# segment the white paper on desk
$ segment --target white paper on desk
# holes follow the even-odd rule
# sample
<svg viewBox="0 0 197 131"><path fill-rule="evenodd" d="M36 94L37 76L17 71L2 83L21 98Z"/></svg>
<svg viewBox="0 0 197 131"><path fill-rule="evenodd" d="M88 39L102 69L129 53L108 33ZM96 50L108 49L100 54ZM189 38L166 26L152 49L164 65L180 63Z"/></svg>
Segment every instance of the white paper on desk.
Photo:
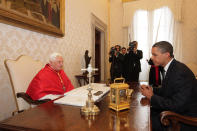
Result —
<svg viewBox="0 0 197 131"><path fill-rule="evenodd" d="M71 91L64 94L65 96L55 101L54 102L54 103L59 104L64 104L78 106L85 106L86 101L88 97L88 89L87 91L88 85L85 86L83 86L75 89ZM92 83L91 86L93 90L91 91L92 93L93 94L99 91L102 91L103 93L97 96L93 95L92 94L92 98L95 102L96 101L108 92L109 92L110 88L105 85L106 84Z"/></svg>
<svg viewBox="0 0 197 131"><path fill-rule="evenodd" d="M39 99L40 100L48 99L53 100L61 96L62 95L57 95L49 94L47 95L46 95Z"/></svg>
<svg viewBox="0 0 197 131"><path fill-rule="evenodd" d="M68 96L64 96L64 97L59 99L55 101L54 102L54 103L59 104L71 105L76 106L84 106L86 102L87 99L84 97L78 97Z"/></svg>

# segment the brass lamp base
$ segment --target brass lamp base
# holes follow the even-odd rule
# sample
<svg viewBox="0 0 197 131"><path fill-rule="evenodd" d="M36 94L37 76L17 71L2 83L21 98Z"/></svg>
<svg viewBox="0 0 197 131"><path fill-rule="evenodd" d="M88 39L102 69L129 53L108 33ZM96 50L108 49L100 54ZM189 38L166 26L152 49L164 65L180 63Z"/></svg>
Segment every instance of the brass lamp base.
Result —
<svg viewBox="0 0 197 131"><path fill-rule="evenodd" d="M128 109L130 109L130 105L126 103L121 105L118 105L110 103L109 106L109 108L114 109L112 110L118 111Z"/></svg>
<svg viewBox="0 0 197 131"><path fill-rule="evenodd" d="M81 111L82 115L87 115L85 116L92 115L97 115L98 114L100 110L99 109L95 104L94 106L94 102L92 98L92 93L91 92L92 88L88 88L87 90L89 91L88 96L88 100L86 101L86 105L85 106L81 108Z"/></svg>
<svg viewBox="0 0 197 131"><path fill-rule="evenodd" d="M87 116L91 115L95 115L99 114L100 110L99 109L96 105L92 105L94 106L90 108L85 106L81 108L81 112L82 114Z"/></svg>

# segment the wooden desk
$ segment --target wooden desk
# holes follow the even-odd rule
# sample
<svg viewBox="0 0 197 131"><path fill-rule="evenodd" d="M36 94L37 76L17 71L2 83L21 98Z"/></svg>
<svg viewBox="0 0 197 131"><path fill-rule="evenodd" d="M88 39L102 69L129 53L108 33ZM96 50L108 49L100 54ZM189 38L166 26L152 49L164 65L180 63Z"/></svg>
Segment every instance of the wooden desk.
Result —
<svg viewBox="0 0 197 131"><path fill-rule="evenodd" d="M117 113L114 111L108 108L109 97L108 96L98 103L97 104L100 109L99 115L92 117L86 118L80 114L80 107L69 106L65 105L59 105L55 104L51 101L47 103L41 105L37 107L24 112L17 115L1 122L0 123L0 130L6 129L15 130L22 130L26 131L30 130L59 131L151 131L150 120L150 109L149 105L143 106L140 102L142 95L139 93L138 86L134 88L135 90L131 100L130 110L125 110Z"/></svg>

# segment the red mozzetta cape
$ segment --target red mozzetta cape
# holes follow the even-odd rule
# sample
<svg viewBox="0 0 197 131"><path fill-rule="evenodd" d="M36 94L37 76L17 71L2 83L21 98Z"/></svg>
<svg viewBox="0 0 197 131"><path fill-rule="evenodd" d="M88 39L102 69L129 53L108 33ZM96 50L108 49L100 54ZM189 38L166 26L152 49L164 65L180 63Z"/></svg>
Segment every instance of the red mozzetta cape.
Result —
<svg viewBox="0 0 197 131"><path fill-rule="evenodd" d="M30 84L26 92L33 100L37 100L44 96L49 94L60 95L73 89L75 89L74 88L71 82L63 70L61 70L58 72L57 72L50 67L49 64L45 64L47 65L40 71L39 72L33 79ZM65 91L63 87L63 85L65 87ZM59 76L58 74L59 72Z"/></svg>

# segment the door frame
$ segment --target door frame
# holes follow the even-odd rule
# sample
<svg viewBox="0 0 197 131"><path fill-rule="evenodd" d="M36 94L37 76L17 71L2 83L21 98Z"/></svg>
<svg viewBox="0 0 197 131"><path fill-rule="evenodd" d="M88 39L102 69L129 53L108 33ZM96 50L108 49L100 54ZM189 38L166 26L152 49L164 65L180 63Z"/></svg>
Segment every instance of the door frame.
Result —
<svg viewBox="0 0 197 131"><path fill-rule="evenodd" d="M95 31L96 29L101 32L101 53L100 51L101 57L101 62L100 60L101 66L101 81L106 81L107 79L107 53L108 49L107 42L107 25L103 22L97 17L92 13L91 16L92 34L91 32L92 36L92 64L94 68L95 66Z"/></svg>

